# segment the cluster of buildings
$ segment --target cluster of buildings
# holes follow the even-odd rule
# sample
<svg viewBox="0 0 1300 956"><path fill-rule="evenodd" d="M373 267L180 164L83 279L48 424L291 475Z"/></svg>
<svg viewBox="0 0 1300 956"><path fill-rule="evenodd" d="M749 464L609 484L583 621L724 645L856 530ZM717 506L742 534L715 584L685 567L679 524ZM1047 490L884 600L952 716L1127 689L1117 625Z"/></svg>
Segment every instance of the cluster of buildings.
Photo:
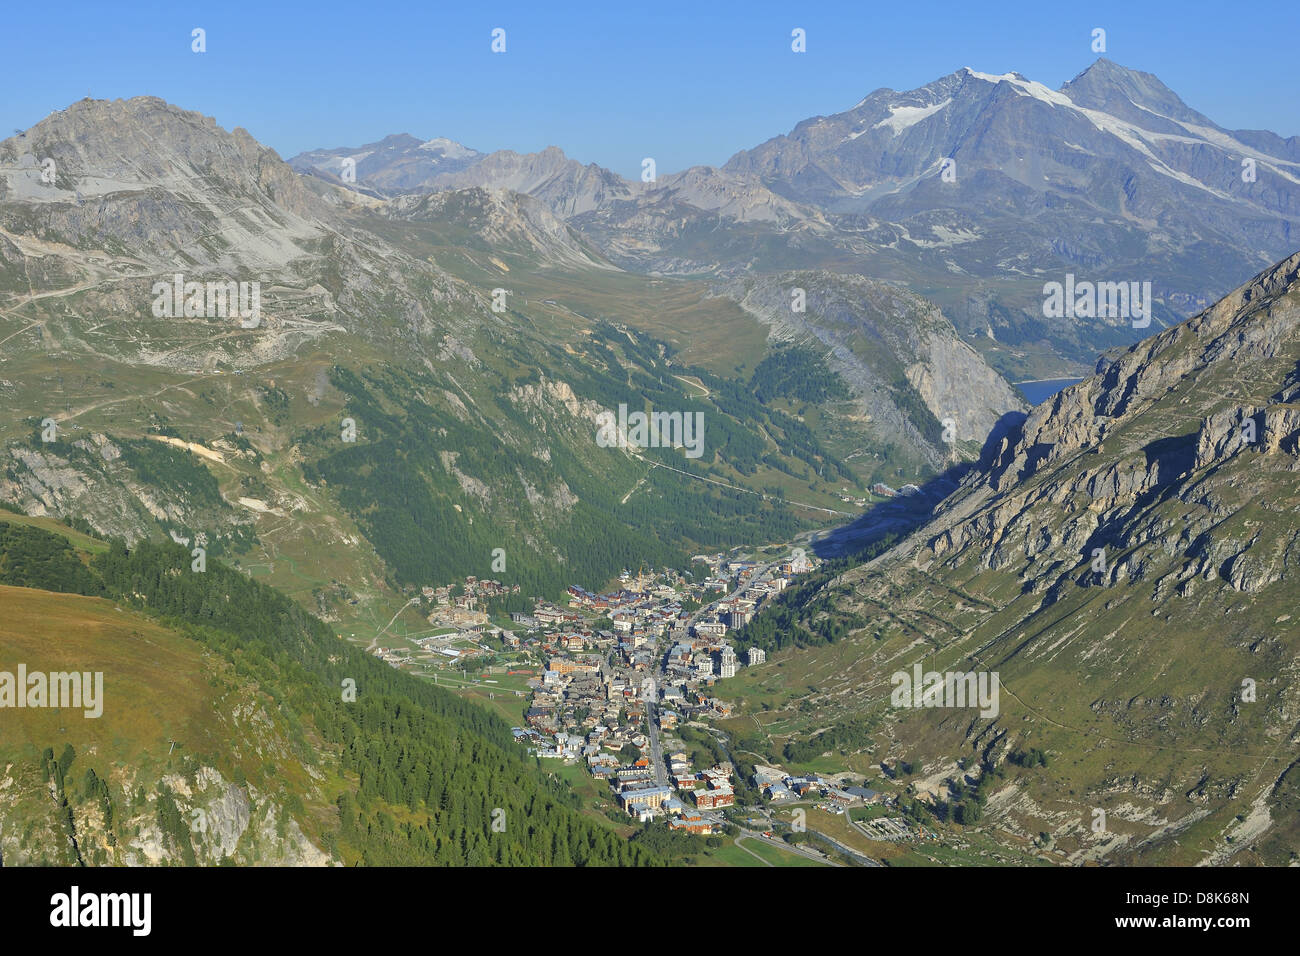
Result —
<svg viewBox="0 0 1300 956"><path fill-rule="evenodd" d="M709 575L702 584L704 591L721 591L725 593L735 588L751 588L756 596L777 592L785 586L791 576L806 573L814 568L814 562L804 551L798 551L790 560L773 566L769 575L761 573L764 566L756 562L731 560L721 554L693 556L692 561L707 565Z"/></svg>
<svg viewBox="0 0 1300 956"><path fill-rule="evenodd" d="M644 709L633 696L625 694L625 684L612 680L609 664L600 655L565 655L550 658L542 675L527 681L532 697L524 718L527 725L536 730L553 734L566 733L573 739L589 738L587 747L572 755L584 757L598 752L605 743L620 749L628 742L630 734L618 733L619 729L630 723L634 713L644 717Z"/></svg>
<svg viewBox="0 0 1300 956"><path fill-rule="evenodd" d="M729 644L716 640L708 631L702 632L697 630L695 638L680 640L669 650L665 666L665 673L670 678L679 678L685 682L704 681L712 677L733 677L738 664L736 654Z"/></svg>
<svg viewBox="0 0 1300 956"><path fill-rule="evenodd" d="M671 570L634 574L624 571L618 588L601 594L570 585L562 602L538 601L530 613L513 612L514 630L499 629L489 618L488 602L520 592L518 586L467 575L463 584L421 588L429 623L445 633L415 639L416 651L373 648L373 652L394 667L437 666L495 653L488 641L498 639L504 650L541 669L529 686L533 698L524 724L539 733L589 733L597 724L609 729L617 742L645 724L649 703L663 703L655 726L670 731L689 719L730 717L731 705L711 693L717 681L735 676L742 664L760 664L766 657L757 647L738 654L726 639L728 631L746 625L766 598L783 590L791 576L812 569L812 563L798 551L794 559L778 565L726 560L722 554L696 557L708 567L708 575L684 574ZM666 659L661 645L665 635L673 642Z"/></svg>
<svg viewBox="0 0 1300 956"><path fill-rule="evenodd" d="M529 615L515 614L514 621L528 629L526 638L516 634L504 639L509 647L537 650L546 656L546 668L535 691L534 710L562 712L557 716L562 726L566 701L598 714L611 701L633 719L646 715L645 701L663 703L658 726L671 731L681 721L697 716L729 716L731 707L708 692L717 680L735 675L742 661L719 632L727 629L701 622L687 634L690 613L683 609L683 598L706 598L706 584L695 584L674 573L632 575L624 571L622 589L598 595L578 586L568 587L569 606L564 608L541 601ZM739 626L762 597L755 593L735 607L719 605L714 615L732 616ZM570 675L593 672L596 657L604 663L602 688L573 685ZM667 634L677 639L665 662L659 642ZM606 618L610 627L596 629L590 621ZM750 663L764 659L761 650L746 657ZM549 714L535 717L549 726ZM736 569L738 573L755 567L748 564Z"/></svg>
<svg viewBox="0 0 1300 956"><path fill-rule="evenodd" d="M414 656L397 649L378 647L373 651L374 656L393 667L399 669L406 667L414 663Z"/></svg>
<svg viewBox="0 0 1300 956"><path fill-rule="evenodd" d="M425 600L441 608L452 607L470 611L478 610L489 601L520 593L519 585L508 586L491 579L480 579L472 575L466 577L460 594L453 595L454 587L450 585L437 587L428 586L422 587L422 595Z"/></svg>
<svg viewBox="0 0 1300 956"><path fill-rule="evenodd" d="M695 636L721 638L730 630L737 630L750 622L764 601L784 590L792 577L812 571L814 562L802 551L790 560L777 565L764 567L753 562L725 560L722 555L696 555L693 560L707 565L710 573L701 586L704 592L721 591L727 596L710 605L708 613L692 627ZM722 676L735 676L733 672Z"/></svg>
<svg viewBox="0 0 1300 956"><path fill-rule="evenodd" d="M668 684L661 690L661 705L659 709L659 725L662 730L674 730L683 720L700 719L724 719L732 716L732 707L729 702L708 694L705 689L688 682L681 684Z"/></svg>
<svg viewBox="0 0 1300 956"><path fill-rule="evenodd" d="M662 816L667 817L670 827L696 833L712 833L723 825L723 819L717 812L736 803L730 767L715 766L697 773L692 769L688 755L683 751L675 751L668 756L671 772L671 785L659 784L648 757L642 757L625 767L601 767L595 775L608 779L620 806L630 815L643 822Z"/></svg>
<svg viewBox="0 0 1300 956"><path fill-rule="evenodd" d="M613 623L615 631L621 634L642 633L660 634L682 617L681 590L690 586L678 578L672 584L642 575L627 582L627 586L618 591L605 594L593 594L578 586L569 586L569 608L597 615L608 616Z"/></svg>
<svg viewBox="0 0 1300 956"><path fill-rule="evenodd" d="M775 803L819 797L823 797L831 807L863 806L885 802L885 795L868 788L857 786L842 787L817 775L792 776L779 768L756 765L752 781L755 788Z"/></svg>
<svg viewBox="0 0 1300 956"><path fill-rule="evenodd" d="M745 626L766 598L781 591L793 575L809 572L814 564L801 554L777 566L725 560L722 555L696 557L708 566L708 576L684 576L674 572L622 574L619 589L599 594L574 585L567 590L567 606L539 601L531 613L512 615L520 630L501 634L507 648L530 652L543 666L540 674L527 681L531 699L515 738L541 758L583 762L595 778L607 781L620 808L639 821L666 817L673 828L706 835L724 824L719 813L736 802L730 766L696 767L673 735L684 723L731 716L731 705L713 694L716 681L734 676L743 662L752 665L764 662L764 652L756 647L740 655L726 639L727 630Z"/></svg>
<svg viewBox="0 0 1300 956"><path fill-rule="evenodd" d="M431 587L427 586L422 589L422 596L440 606L450 605L473 610L478 604L488 600L502 598L519 592L519 585L507 586L494 579L480 579L472 575L466 577L460 594L453 596L453 586Z"/></svg>
<svg viewBox="0 0 1300 956"><path fill-rule="evenodd" d="M467 576L459 594L452 593L459 588L451 585L441 586L424 586L421 590L421 598L431 609L427 616L428 623L436 627L449 627L461 629L474 628L482 629L490 626L488 603L492 600L520 593L518 585L507 586L498 581Z"/></svg>

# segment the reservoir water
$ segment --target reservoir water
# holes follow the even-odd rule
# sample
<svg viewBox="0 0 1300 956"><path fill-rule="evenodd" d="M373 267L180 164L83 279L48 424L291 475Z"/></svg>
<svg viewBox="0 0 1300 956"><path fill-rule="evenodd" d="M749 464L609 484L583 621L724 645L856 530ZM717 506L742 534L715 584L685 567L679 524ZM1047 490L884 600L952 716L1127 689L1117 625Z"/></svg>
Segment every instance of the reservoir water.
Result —
<svg viewBox="0 0 1300 956"><path fill-rule="evenodd" d="M1082 380L1081 378L1066 378L1019 382L1014 384L1031 404L1036 405L1046 400L1065 388Z"/></svg>

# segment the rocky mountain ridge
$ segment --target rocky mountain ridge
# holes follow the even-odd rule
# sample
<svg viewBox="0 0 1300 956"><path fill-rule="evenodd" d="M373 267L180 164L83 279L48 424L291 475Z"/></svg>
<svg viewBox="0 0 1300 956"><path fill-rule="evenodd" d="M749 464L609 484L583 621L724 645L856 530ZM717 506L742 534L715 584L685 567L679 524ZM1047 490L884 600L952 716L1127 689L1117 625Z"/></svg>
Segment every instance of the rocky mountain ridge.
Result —
<svg viewBox="0 0 1300 956"><path fill-rule="evenodd" d="M1300 138L1222 128L1188 106L1155 77L1102 58L1057 91L1016 73L992 74L965 67L913 91L876 90L847 111L801 121L791 132L734 155L722 168L696 167L641 183L568 159L555 147L530 155L466 152L468 165L452 169L435 156L422 162L423 176L401 179L401 188L419 191L490 185L525 192L542 200L621 267L657 274L733 276L793 269L826 269L897 281L935 300L961 331L1005 373L1027 378L1079 367L1100 350L1127 344L1143 335L1122 317L1075 320L1044 315L1043 284L1072 274L1097 281L1148 281L1153 284L1155 328L1166 327L1212 303L1248 276L1290 252L1300 200ZM398 168L420 165L421 146L411 137ZM297 169L321 172L320 152L292 159ZM372 147L329 151L333 164L349 153L375 161ZM398 181L376 167L373 182L395 189Z"/></svg>
<svg viewBox="0 0 1300 956"><path fill-rule="evenodd" d="M919 529L875 558L833 574L800 600L794 617L806 646L790 650L778 633L776 663L812 669L833 659L844 664L812 694L736 718L748 731L754 720L784 736L815 712L819 727L854 721L872 728L865 763L917 768L908 791L942 816L1058 863L1293 864L1300 817L1300 634L1293 610L1300 548L1300 254L1295 254L1263 272L1196 317L1123 350L1101 356L1094 375L995 429L982 456ZM909 709L891 706L891 675L918 666L935 672L997 673L1002 691L996 714L977 714L960 706ZM822 646L810 636L842 630L846 636ZM971 807L971 788L978 785L985 799Z"/></svg>

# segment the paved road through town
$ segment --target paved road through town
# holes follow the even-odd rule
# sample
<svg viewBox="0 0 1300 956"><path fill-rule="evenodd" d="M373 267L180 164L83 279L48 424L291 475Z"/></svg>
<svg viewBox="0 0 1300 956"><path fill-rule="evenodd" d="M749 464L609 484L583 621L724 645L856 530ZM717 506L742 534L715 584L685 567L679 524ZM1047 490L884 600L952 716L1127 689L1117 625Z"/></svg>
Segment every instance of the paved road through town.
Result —
<svg viewBox="0 0 1300 956"><path fill-rule="evenodd" d="M657 785L668 786L668 775L659 734L657 691L668 683L666 668L667 651L660 646L660 642L657 638L653 645L652 652L655 663L654 676L655 692L645 701L648 727L648 734L651 745L651 762ZM757 568L748 580L737 587L729 594L717 601L702 606L683 624L667 632L666 636L670 646L679 641L688 639L692 628L699 619L709 613L709 609L720 602L731 601L742 593L753 583L787 561L789 557L781 557Z"/></svg>
<svg viewBox="0 0 1300 956"><path fill-rule="evenodd" d="M735 841L739 846L742 840L752 840L776 847L786 852L792 853L812 859L829 866L845 866L842 863L829 859L823 854L796 844L789 844L782 840L767 837L763 833L738 827L739 832Z"/></svg>
<svg viewBox="0 0 1300 956"><path fill-rule="evenodd" d="M657 707L655 701L646 701L647 709L648 734L651 746L651 763L654 770L657 786L668 786L667 770L663 756L661 743L659 737Z"/></svg>

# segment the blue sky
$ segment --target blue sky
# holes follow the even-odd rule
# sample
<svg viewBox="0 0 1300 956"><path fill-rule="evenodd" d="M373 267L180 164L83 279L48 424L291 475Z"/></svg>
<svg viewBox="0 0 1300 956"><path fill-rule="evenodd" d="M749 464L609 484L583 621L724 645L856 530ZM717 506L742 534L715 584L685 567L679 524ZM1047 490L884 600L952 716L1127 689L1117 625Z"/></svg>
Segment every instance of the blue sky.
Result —
<svg viewBox="0 0 1300 956"><path fill-rule="evenodd" d="M1294 72L1300 8L1295 2L1246 5L1201 2L1035 3L858 2L854 3L541 3L349 2L93 3L71 0L62 4L10 3L3 16L0 55L8 81L0 86L0 128L7 135L82 97L113 98L150 94L215 117L226 128L241 126L286 158L307 148L357 145L399 132L450 138L484 151L502 148L530 151L557 144L570 155L636 178L642 157L654 156L661 174L701 163L720 164L735 152L787 131L800 119L846 109L876 88L912 89L963 66L997 74L1014 70L1056 88L1092 63L1092 29L1107 30L1107 57L1123 65L1154 73L1191 105L1227 128L1267 128L1285 136L1300 134L1300 84ZM797 26L807 31L807 53L791 53L790 33ZM207 53L191 53L191 29L206 29ZM491 53L491 30L506 29L506 54Z"/></svg>

